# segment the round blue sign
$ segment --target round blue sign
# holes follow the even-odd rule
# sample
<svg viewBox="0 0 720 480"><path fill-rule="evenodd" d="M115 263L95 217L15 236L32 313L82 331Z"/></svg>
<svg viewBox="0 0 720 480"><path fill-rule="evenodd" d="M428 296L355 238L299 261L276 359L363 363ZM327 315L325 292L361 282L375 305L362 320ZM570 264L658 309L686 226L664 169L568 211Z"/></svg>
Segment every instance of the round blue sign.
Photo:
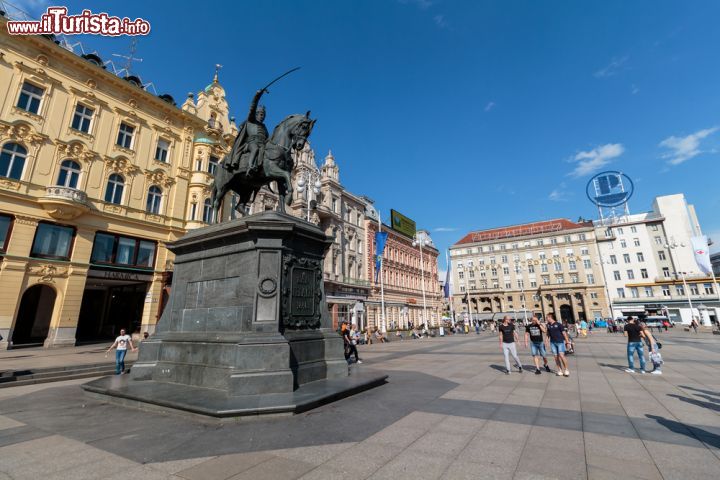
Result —
<svg viewBox="0 0 720 480"><path fill-rule="evenodd" d="M591 202L600 207L613 208L625 204L633 194L634 190L634 186L632 180L626 175L618 171L607 171L598 174L591 178L587 185L586 190L587 195Z"/></svg>

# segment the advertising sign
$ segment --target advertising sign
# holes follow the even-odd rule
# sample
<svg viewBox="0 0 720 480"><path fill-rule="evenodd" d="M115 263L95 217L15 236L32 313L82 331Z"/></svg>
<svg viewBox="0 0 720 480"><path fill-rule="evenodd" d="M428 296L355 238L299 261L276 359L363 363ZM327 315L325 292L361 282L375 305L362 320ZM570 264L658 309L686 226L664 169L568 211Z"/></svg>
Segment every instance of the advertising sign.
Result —
<svg viewBox="0 0 720 480"><path fill-rule="evenodd" d="M391 225L393 229L410 237L414 236L416 232L416 223L412 220L396 211L391 209Z"/></svg>

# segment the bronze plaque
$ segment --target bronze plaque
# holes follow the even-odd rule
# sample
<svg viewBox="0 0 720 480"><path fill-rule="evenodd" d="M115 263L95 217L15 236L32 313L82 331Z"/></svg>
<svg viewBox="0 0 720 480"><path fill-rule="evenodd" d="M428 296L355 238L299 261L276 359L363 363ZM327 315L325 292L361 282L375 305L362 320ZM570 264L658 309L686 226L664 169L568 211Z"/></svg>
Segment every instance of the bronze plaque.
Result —
<svg viewBox="0 0 720 480"><path fill-rule="evenodd" d="M315 314L316 294L316 279L315 271L312 269L294 266L291 271L291 306L290 315L295 316L312 316Z"/></svg>

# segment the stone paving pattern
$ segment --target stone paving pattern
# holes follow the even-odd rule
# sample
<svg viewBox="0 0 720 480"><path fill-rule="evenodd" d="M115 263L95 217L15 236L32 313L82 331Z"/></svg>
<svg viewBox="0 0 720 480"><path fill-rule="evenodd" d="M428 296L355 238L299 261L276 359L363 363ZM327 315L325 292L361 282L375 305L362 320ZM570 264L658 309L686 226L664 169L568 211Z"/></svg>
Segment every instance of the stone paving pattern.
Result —
<svg viewBox="0 0 720 480"><path fill-rule="evenodd" d="M125 408L86 397L78 386L83 380L0 390L0 479L77 479L122 478L195 480L244 479L434 479L439 478L558 479L708 479L720 477L720 336L677 331L659 334L666 362L662 376L625 373L625 338L600 332L576 341L577 354L570 357L571 376L566 378L544 373L502 374L502 358L495 336L470 334L359 347L365 363L352 369L379 369L391 374L388 384L297 416L223 423ZM528 369L532 363L528 350L520 348L520 355Z"/></svg>

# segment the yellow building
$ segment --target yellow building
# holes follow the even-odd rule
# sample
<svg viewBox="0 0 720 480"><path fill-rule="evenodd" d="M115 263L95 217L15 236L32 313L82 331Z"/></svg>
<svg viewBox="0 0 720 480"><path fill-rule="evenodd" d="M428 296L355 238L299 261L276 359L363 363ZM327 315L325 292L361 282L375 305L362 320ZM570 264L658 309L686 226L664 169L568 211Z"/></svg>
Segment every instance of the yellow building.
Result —
<svg viewBox="0 0 720 480"><path fill-rule="evenodd" d="M122 326L132 332L153 332L171 283L172 257L164 245L209 220L209 186L214 168L230 146L237 130L230 117L224 91L216 79L195 98L191 95L180 108L169 95L157 96L145 90L137 76L121 78L105 69L98 55L77 55L48 38L35 36L8 36L4 18L0 22L0 153L0 333L3 337L0 347L40 344L50 347L113 338Z"/></svg>

